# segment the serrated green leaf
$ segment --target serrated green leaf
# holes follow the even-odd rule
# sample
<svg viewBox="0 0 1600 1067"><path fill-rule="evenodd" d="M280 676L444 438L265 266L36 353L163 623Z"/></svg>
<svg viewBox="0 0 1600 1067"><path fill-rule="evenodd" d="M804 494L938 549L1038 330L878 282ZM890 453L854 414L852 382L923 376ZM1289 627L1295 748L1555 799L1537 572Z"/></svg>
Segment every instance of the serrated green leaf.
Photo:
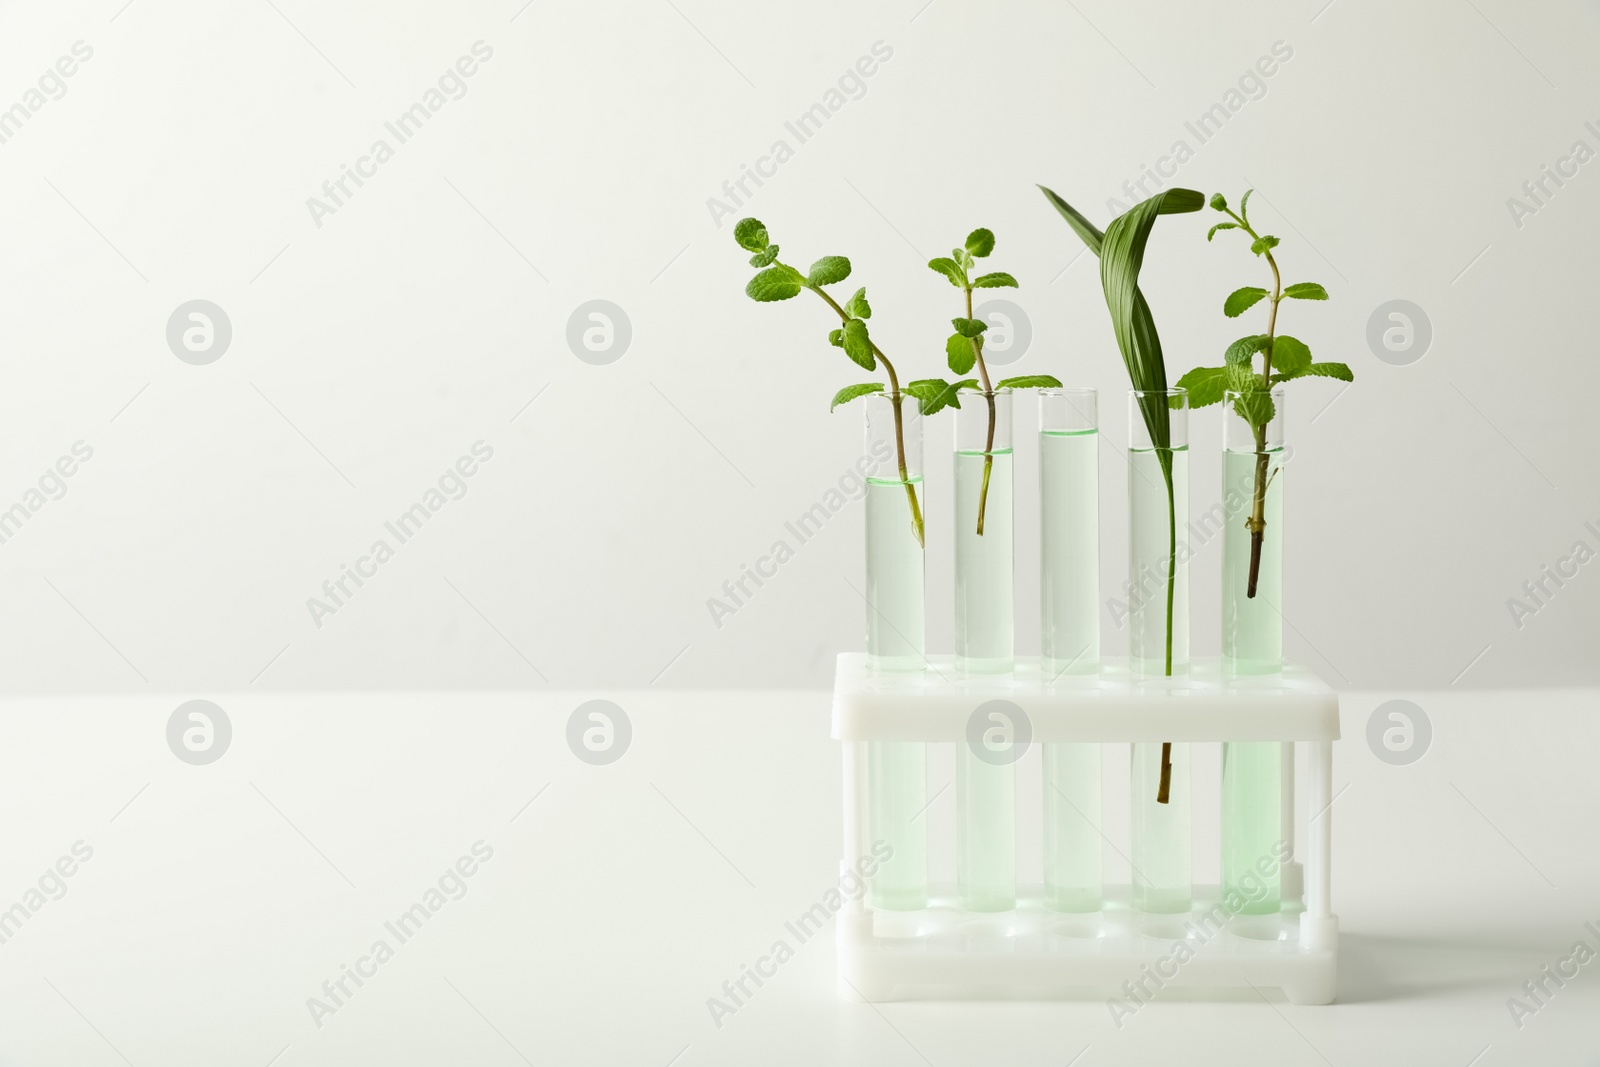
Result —
<svg viewBox="0 0 1600 1067"><path fill-rule="evenodd" d="M847 278L851 272L850 260L842 256L826 256L811 264L807 279L810 286L820 286L837 283Z"/></svg>
<svg viewBox="0 0 1600 1067"><path fill-rule="evenodd" d="M759 302L769 302L789 299L799 294L803 287L801 280L794 271L781 265L775 265L763 270L752 278L746 287L746 293L750 298Z"/></svg>
<svg viewBox="0 0 1600 1067"><path fill-rule="evenodd" d="M952 255L954 259L965 271L969 271L974 267L975 263L974 257L964 248L956 248L952 250Z"/></svg>
<svg viewBox="0 0 1600 1067"><path fill-rule="evenodd" d="M1297 375L1312 364L1312 354L1308 346L1296 338L1288 335L1279 335L1273 342L1271 348L1272 365L1274 369L1290 375Z"/></svg>
<svg viewBox="0 0 1600 1067"><path fill-rule="evenodd" d="M1248 222L1248 203L1254 191L1253 188L1246 190L1241 199L1239 215Z"/></svg>
<svg viewBox="0 0 1600 1067"><path fill-rule="evenodd" d="M952 372L959 375L969 372L975 364L976 356L971 340L956 332L948 338L946 344L947 364Z"/></svg>
<svg viewBox="0 0 1600 1067"><path fill-rule="evenodd" d="M769 244L766 249L753 255L749 260L750 266L758 268L764 267L775 261L779 253L779 246L775 244Z"/></svg>
<svg viewBox="0 0 1600 1067"><path fill-rule="evenodd" d="M905 388L905 392L918 400L919 413L925 416L933 414L947 406L959 408L960 404L957 395L960 387L958 383L950 383L940 379L921 379L909 383Z"/></svg>
<svg viewBox="0 0 1600 1067"><path fill-rule="evenodd" d="M1228 222L1215 224L1208 232L1207 237L1208 242L1212 240L1216 232L1220 230L1236 229L1239 228L1238 223Z"/></svg>
<svg viewBox="0 0 1600 1067"><path fill-rule="evenodd" d="M1268 252L1279 245L1279 239L1271 235L1263 235L1252 242L1251 251L1258 256Z"/></svg>
<svg viewBox="0 0 1600 1067"><path fill-rule="evenodd" d="M1257 287L1243 287L1236 290L1227 297L1224 307L1224 314L1230 318L1235 318L1269 295L1265 289Z"/></svg>
<svg viewBox="0 0 1600 1067"><path fill-rule="evenodd" d="M1176 385L1189 391L1189 407L1204 407L1221 401L1228 383L1226 367L1219 368L1194 368L1181 377Z"/></svg>
<svg viewBox="0 0 1600 1067"><path fill-rule="evenodd" d="M984 320L972 318L962 318L958 317L951 320L954 328L960 336L968 338L977 337L989 327Z"/></svg>
<svg viewBox="0 0 1600 1067"><path fill-rule="evenodd" d="M975 390L981 391L981 385L977 379L968 378L954 383L958 389Z"/></svg>
<svg viewBox="0 0 1600 1067"><path fill-rule="evenodd" d="M876 369L876 360L865 321L858 319L851 319L843 324L843 347L847 355L856 363L868 371Z"/></svg>
<svg viewBox="0 0 1600 1067"><path fill-rule="evenodd" d="M871 317L871 308L867 300L864 287L855 292L845 306L845 311L854 318L867 319Z"/></svg>
<svg viewBox="0 0 1600 1067"><path fill-rule="evenodd" d="M1209 206L1218 211L1227 211L1227 202L1222 193L1212 194L1212 196L1209 201Z"/></svg>
<svg viewBox="0 0 1600 1067"><path fill-rule="evenodd" d="M736 243L741 247L753 253L761 252L770 244L768 232L763 223L751 216L738 221L733 233Z"/></svg>
<svg viewBox="0 0 1600 1067"><path fill-rule="evenodd" d="M1283 292L1284 297L1289 298L1311 300L1329 300L1328 294L1322 285L1315 283L1297 283L1287 287Z"/></svg>
<svg viewBox="0 0 1600 1067"><path fill-rule="evenodd" d="M977 228L966 237L965 246L966 250L972 255L979 258L984 258L991 254L995 245L995 236L988 228Z"/></svg>
<svg viewBox="0 0 1600 1067"><path fill-rule="evenodd" d="M1350 368L1345 364L1328 362L1329 363L1312 363L1300 372L1293 374L1273 374L1273 383L1277 383L1307 376L1313 376L1330 378L1348 382L1353 382L1353 374Z"/></svg>
<svg viewBox="0 0 1600 1067"><path fill-rule="evenodd" d="M1054 388L1061 388L1062 384L1059 379L1049 375L1026 375L1003 379L996 384L996 388L1019 389Z"/></svg>
<svg viewBox="0 0 1600 1067"><path fill-rule="evenodd" d="M830 412L842 404L847 403L862 396L882 392L884 388L883 383L863 383L844 387L836 393L830 405Z"/></svg>
<svg viewBox="0 0 1600 1067"><path fill-rule="evenodd" d="M955 260L947 257L932 258L928 263L929 268L944 275L952 285L958 288L965 288L965 274Z"/></svg>
<svg viewBox="0 0 1600 1067"><path fill-rule="evenodd" d="M843 347L843 328L835 328L829 332L828 337L830 344L836 347Z"/></svg>
<svg viewBox="0 0 1600 1067"><path fill-rule="evenodd" d="M993 272L981 276L975 279L972 284L974 288L1011 287L1019 287L1017 281L1007 272Z"/></svg>
<svg viewBox="0 0 1600 1067"><path fill-rule="evenodd" d="M1259 334L1243 337L1229 345L1225 352L1225 362L1230 365L1241 364L1248 366L1256 353L1264 350L1269 341L1268 335Z"/></svg>
<svg viewBox="0 0 1600 1067"><path fill-rule="evenodd" d="M1235 392L1246 392L1260 388L1260 378L1254 372L1249 364L1230 363L1225 366L1226 389Z"/></svg>
<svg viewBox="0 0 1600 1067"><path fill-rule="evenodd" d="M1233 409L1250 427L1258 427L1268 424L1275 416L1275 404L1269 392L1261 389L1254 389L1239 393L1234 399Z"/></svg>

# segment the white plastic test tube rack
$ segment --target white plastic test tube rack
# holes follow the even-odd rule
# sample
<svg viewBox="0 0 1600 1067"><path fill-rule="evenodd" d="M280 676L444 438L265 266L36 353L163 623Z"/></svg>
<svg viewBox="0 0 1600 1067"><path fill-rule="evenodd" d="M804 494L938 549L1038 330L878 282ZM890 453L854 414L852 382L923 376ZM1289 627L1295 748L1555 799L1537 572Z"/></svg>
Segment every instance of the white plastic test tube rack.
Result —
<svg viewBox="0 0 1600 1067"><path fill-rule="evenodd" d="M958 910L952 885L930 885L930 908L917 912L874 911L868 894L850 893L836 920L841 993L873 1000L1054 999L1129 996L1148 999L1165 987L1281 989L1294 1004L1330 1004L1335 994L1337 919L1330 907L1332 748L1339 735L1338 696L1304 666L1288 665L1280 676L1223 682L1217 660L1195 660L1187 677L1134 681L1121 661L1107 660L1098 675L1044 680L1037 659L1020 658L1010 676L961 676L950 657L932 657L927 672L870 673L861 653L839 656L832 709L832 735L843 748L844 844L841 875L870 852L867 743L874 741L965 743L970 715L984 701L1007 699L1026 711L1034 743L1279 741L1287 744L1283 780L1283 839L1294 852L1281 871L1282 910L1276 915L1232 915L1218 886L1196 885L1190 914L1147 915L1128 908L1128 886L1106 885L1102 911L1076 915L1046 909L1041 886L1018 885L1017 909L1010 913L977 915ZM1306 767L1304 834L1295 835L1294 754ZM1195 813L1215 805L1196 795ZM1108 806L1128 799L1104 797Z"/></svg>

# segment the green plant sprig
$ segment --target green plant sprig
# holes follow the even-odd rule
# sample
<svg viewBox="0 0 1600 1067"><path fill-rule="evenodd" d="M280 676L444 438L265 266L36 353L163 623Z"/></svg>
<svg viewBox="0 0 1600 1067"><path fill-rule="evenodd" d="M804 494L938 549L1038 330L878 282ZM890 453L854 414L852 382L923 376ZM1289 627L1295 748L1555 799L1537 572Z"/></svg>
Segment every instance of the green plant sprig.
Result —
<svg viewBox="0 0 1600 1067"><path fill-rule="evenodd" d="M904 396L895 367L871 339L866 320L872 315L863 286L842 304L823 288L845 280L851 273L851 262L844 256L825 256L814 263L806 274L778 260L779 246L771 242L766 226L755 218L743 218L735 225L734 238L741 248L752 253L750 265L761 270L746 284L746 294L758 303L788 300L806 289L815 293L840 317L842 325L828 333L829 343L840 348L856 364L871 372L881 363L888 380L887 394L892 406L899 478L905 489L914 530L919 545L925 545L924 521L914 485L910 481L906 457L902 411ZM859 397L885 391L884 383L870 382L847 386L838 391L830 406L830 410Z"/></svg>
<svg viewBox="0 0 1600 1067"><path fill-rule="evenodd" d="M1353 382L1353 372L1344 363L1315 363L1310 348L1294 336L1277 333L1279 309L1284 299L1328 300L1326 288L1316 283L1297 283L1285 287L1273 250L1281 243L1276 236L1259 234L1248 219L1248 202L1253 190L1246 190L1235 213L1221 193L1212 196L1210 206L1233 220L1216 223L1207 234L1208 242L1221 230L1238 229L1250 237L1252 254L1265 259L1273 278L1273 290L1249 286L1236 289L1225 299L1224 315L1234 319L1263 300L1269 300L1267 332L1243 337L1226 348L1223 367L1195 368L1184 375L1177 384L1189 390L1191 406L1200 407L1221 401L1226 391L1237 393L1233 411L1250 426L1256 444L1252 510L1246 526L1251 534L1251 551L1247 582L1247 598L1256 596L1265 528L1265 499L1275 469L1269 473L1269 455L1266 445L1266 432L1277 411L1270 392L1275 385L1302 377L1322 377ZM1255 368L1255 355L1263 356L1259 374Z"/></svg>
<svg viewBox="0 0 1600 1067"><path fill-rule="evenodd" d="M1100 261L1102 285L1120 351L1132 385L1138 393L1139 408L1167 489L1169 509L1169 540L1165 632L1165 674L1171 676L1176 562L1175 494L1169 406L1164 394L1168 391L1164 357L1152 313L1137 283L1146 245L1158 215L1195 212L1205 204L1203 193L1181 188L1168 189L1140 203L1111 221L1103 233L1052 190L1039 186L1047 199ZM1171 742L1163 743L1157 802L1169 803L1171 772Z"/></svg>
<svg viewBox="0 0 1600 1067"><path fill-rule="evenodd" d="M973 317L973 290L982 288L1019 287L1014 276L998 271L971 277L977 259L989 256L995 247L995 236L988 228L977 228L968 235L962 248L954 248L950 257L934 257L927 265L964 293L966 315L952 319L953 332L946 341L947 366L957 377L968 374L976 365L979 379L963 378L951 384L941 379L921 379L908 385L907 391L918 398L921 412L925 417L946 406L960 408L958 393L964 389L979 391L986 401L988 419L983 471L976 523L976 535L984 535L987 495L991 479L997 416L995 397L999 389L1059 388L1062 382L1050 375L1019 376L992 382L983 354L984 336L988 323Z"/></svg>

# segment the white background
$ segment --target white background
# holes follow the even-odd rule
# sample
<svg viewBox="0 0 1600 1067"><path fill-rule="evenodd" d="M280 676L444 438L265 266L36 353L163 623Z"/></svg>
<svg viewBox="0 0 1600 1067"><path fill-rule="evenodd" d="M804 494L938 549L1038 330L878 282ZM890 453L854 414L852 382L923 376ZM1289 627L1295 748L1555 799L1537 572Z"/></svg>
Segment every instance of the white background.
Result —
<svg viewBox="0 0 1600 1067"><path fill-rule="evenodd" d="M1578 2L1307 0L1295 3L742 5L709 0L613 4L95 1L7 5L0 17L0 106L9 106L80 39L94 55L0 150L0 507L11 506L79 439L95 457L0 550L0 687L18 692L313 688L825 685L835 652L861 647L861 510L853 504L720 629L705 604L821 497L861 450L859 409L827 414L829 396L861 373L823 340L830 314L814 299L758 306L741 295L750 268L706 203L782 138L795 153L748 201L795 262L846 253L875 304L874 335L911 375L936 374L958 294L922 264L982 224L999 235L992 266L1017 275L1034 340L1017 368L1102 390L1104 598L1124 577L1126 385L1090 257L1032 186L1046 182L1104 225L1107 200L1184 138L1196 152L1175 181L1234 199L1253 183L1255 221L1281 236L1287 279L1324 282L1333 301L1287 306L1282 327L1356 370L1356 383L1297 382L1291 391L1287 574L1288 649L1341 687L1548 686L1599 681L1600 583L1591 564L1518 629L1506 602L1600 523L1591 421L1599 375L1589 344L1600 163L1589 164L1519 229L1505 202L1591 132L1600 7ZM1211 211L1160 222L1145 277L1174 378L1261 323L1221 317L1222 297L1265 273L1239 240L1203 241ZM308 601L480 439L495 458L337 614L314 623ZM930 426L930 645L950 646L949 421ZM1031 399L1019 401L1018 646L1037 649ZM1411 366L1382 364L1366 344L1368 316L1392 298L1417 302L1433 323L1432 348ZM231 348L208 367L179 362L164 339L173 309L197 297L220 304L234 327ZM613 365L586 365L565 344L568 315L596 297L626 309L633 342ZM408 144L384 130L480 39L494 54ZM808 143L784 130L879 40L893 55ZM1294 53L1208 144L1185 130L1281 40ZM397 153L319 228L306 202L383 136ZM1217 651L1216 546L1194 564L1195 652ZM1194 418L1194 510L1217 499L1216 408ZM1107 654L1126 640L1103 612Z"/></svg>

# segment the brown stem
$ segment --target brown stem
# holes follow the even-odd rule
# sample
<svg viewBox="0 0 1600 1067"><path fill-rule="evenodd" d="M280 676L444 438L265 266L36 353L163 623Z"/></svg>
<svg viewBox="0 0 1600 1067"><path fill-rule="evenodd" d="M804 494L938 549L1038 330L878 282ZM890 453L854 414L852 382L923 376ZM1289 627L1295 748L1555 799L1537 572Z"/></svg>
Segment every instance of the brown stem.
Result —
<svg viewBox="0 0 1600 1067"><path fill-rule="evenodd" d="M1169 803L1171 771L1171 742L1163 742L1162 749L1162 759L1157 798L1158 803L1165 804Z"/></svg>
<svg viewBox="0 0 1600 1067"><path fill-rule="evenodd" d="M1256 449L1252 509L1251 516L1246 524L1251 536L1251 550L1247 584L1247 599L1256 597L1266 521L1264 516L1265 500L1268 483L1268 455L1266 449L1266 423L1253 427ZM1270 396L1272 349L1278 311L1282 296L1281 275L1272 253L1268 251L1265 255L1274 275L1274 285L1269 318L1268 343L1263 353L1264 362L1262 376L1263 386ZM1254 232L1240 218L1241 223L1254 236Z"/></svg>

